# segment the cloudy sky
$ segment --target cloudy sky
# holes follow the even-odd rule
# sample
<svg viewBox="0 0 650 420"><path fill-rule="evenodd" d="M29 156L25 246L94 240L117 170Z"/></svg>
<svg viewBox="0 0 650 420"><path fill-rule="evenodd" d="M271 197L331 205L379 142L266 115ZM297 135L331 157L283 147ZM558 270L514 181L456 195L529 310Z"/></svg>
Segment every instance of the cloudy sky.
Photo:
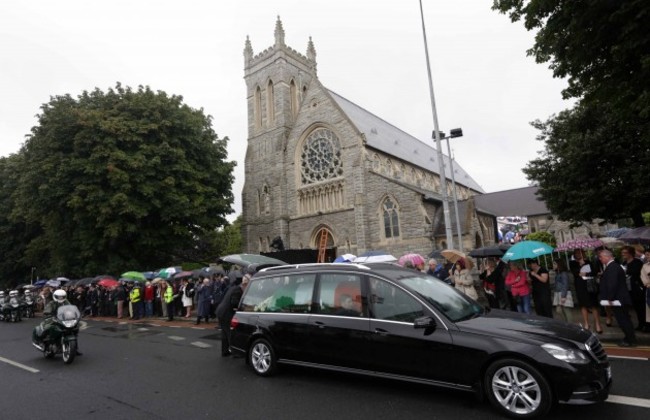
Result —
<svg viewBox="0 0 650 420"><path fill-rule="evenodd" d="M85 90L106 90L119 82L127 86L149 85L152 89L183 96L185 103L212 116L218 137L229 137L229 159L239 161L234 187L236 215L240 213L247 134L246 93L243 77L243 47L248 35L256 55L273 44L276 18L280 16L289 46L304 54L310 35L316 48L319 79L325 86L421 140L432 144L433 122L418 0L217 0L1 0L0 5L0 157L17 152L35 122L41 105L50 101L50 96L68 94L75 97ZM465 136L451 141L455 159L488 193L529 185L521 170L543 148L529 122L546 118L572 105L560 97L566 81L553 79L550 70L525 54L532 45L535 34L526 32L521 23L511 23L507 17L490 10L491 0L440 1L422 0L440 130L462 127Z"/></svg>

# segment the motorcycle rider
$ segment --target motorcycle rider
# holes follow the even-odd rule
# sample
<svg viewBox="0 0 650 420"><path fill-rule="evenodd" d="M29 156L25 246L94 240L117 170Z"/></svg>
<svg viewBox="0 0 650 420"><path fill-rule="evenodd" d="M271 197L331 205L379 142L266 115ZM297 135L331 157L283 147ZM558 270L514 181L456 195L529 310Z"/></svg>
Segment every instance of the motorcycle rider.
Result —
<svg viewBox="0 0 650 420"><path fill-rule="evenodd" d="M4 291L0 291L0 320L4 319L5 314L5 310L4 306L6 302L7 299Z"/></svg>
<svg viewBox="0 0 650 420"><path fill-rule="evenodd" d="M70 303L67 299L67 293L61 289L57 289L53 294L53 300L47 303L43 312L43 314L46 318L41 323L41 334L40 339L45 334L49 327L53 322L52 318L56 316L58 308L65 305L70 305ZM82 354L77 347L76 355L81 356ZM78 347L78 339L77 341L77 345Z"/></svg>
<svg viewBox="0 0 650 420"><path fill-rule="evenodd" d="M26 317L27 315L27 308L31 309L31 316L33 317L34 300L30 289L25 289L22 298L21 302L24 308L25 314Z"/></svg>

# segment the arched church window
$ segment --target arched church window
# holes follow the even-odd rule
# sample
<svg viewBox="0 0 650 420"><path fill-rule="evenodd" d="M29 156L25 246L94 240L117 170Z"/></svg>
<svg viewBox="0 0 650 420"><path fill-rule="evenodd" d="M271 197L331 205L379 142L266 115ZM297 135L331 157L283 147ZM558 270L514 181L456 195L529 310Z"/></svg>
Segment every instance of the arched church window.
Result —
<svg viewBox="0 0 650 420"><path fill-rule="evenodd" d="M331 130L323 128L318 128L307 137L302 148L300 168L301 168L301 181L303 185L329 180L341 176L343 172L342 168L341 151L339 139Z"/></svg>
<svg viewBox="0 0 650 420"><path fill-rule="evenodd" d="M264 185L262 191L261 198L261 206L263 210L264 214L270 214L271 208L271 198L270 189L268 185Z"/></svg>
<svg viewBox="0 0 650 420"><path fill-rule="evenodd" d="M290 91L291 103L290 101L291 107L291 113L294 118L297 116L298 112L298 103L299 105L298 97L298 93L299 91L294 80L292 79L290 83Z"/></svg>
<svg viewBox="0 0 650 420"><path fill-rule="evenodd" d="M399 210L395 203L391 199L387 197L382 204L383 219L384 229L384 236L387 238L392 238L399 237L400 233L399 228Z"/></svg>
<svg viewBox="0 0 650 420"><path fill-rule="evenodd" d="M258 86L255 92L254 101L254 112L255 128L261 128L262 124L262 95L261 88Z"/></svg>
<svg viewBox="0 0 650 420"><path fill-rule="evenodd" d="M266 99L267 103L266 109L267 111L267 126L272 126L275 122L274 91L273 81L269 80L266 91L267 95Z"/></svg>

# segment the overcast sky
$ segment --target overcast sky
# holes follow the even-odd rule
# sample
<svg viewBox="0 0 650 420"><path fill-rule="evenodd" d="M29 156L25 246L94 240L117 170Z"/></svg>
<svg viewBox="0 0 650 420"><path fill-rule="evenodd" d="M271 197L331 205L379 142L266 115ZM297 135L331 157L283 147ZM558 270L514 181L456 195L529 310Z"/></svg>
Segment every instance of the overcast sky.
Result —
<svg viewBox="0 0 650 420"><path fill-rule="evenodd" d="M243 51L245 39L249 35L255 55L273 45L276 18L280 15L289 46L304 54L311 35L317 54L318 76L323 85L430 145L433 122L418 0L155 0L1 0L0 5L0 157L17 152L35 122L42 104L49 102L50 96L68 94L75 96L97 87L104 91L120 82L126 86L149 85L152 89L183 96L185 103L212 116L216 134L229 137L229 160L238 161L233 188L236 215L240 213L247 134L247 114ZM521 170L543 148L529 122L546 118L572 105L560 97L566 81L554 79L546 64L537 64L525 52L533 45L534 34L526 31L522 24L490 10L491 0L439 1L423 0L425 19L440 130L462 127L465 136L451 141L455 159L488 193L529 185Z"/></svg>

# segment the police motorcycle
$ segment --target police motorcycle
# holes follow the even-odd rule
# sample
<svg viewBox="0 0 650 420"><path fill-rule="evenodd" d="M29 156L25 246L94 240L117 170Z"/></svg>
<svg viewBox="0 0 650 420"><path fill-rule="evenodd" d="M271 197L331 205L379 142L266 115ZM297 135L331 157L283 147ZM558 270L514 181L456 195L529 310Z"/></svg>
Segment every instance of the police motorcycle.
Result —
<svg viewBox="0 0 650 420"><path fill-rule="evenodd" d="M1 310L3 319L8 322L16 322L21 321L21 312L20 301L18 297L18 291L13 290L9 292L9 297L4 299L4 293L0 294L0 301L3 301ZM4 301L2 299L3 297Z"/></svg>
<svg viewBox="0 0 650 420"><path fill-rule="evenodd" d="M73 362L76 356L81 354L78 350L77 336L79 331L79 326L81 315L77 307L69 303L66 298L66 292L62 290L56 290L54 293L54 300L48 304L44 312L46 319L34 328L32 335L32 343L38 350L43 352L46 358L52 358L57 354L61 354L65 364L69 364Z"/></svg>
<svg viewBox="0 0 650 420"><path fill-rule="evenodd" d="M21 304L22 308L22 316L26 318L32 318L34 317L36 302L30 289L25 290Z"/></svg>
<svg viewBox="0 0 650 420"><path fill-rule="evenodd" d="M7 300L7 295L6 297L5 292L0 290L0 321L5 320L5 317L4 312L5 314L4 307Z"/></svg>

